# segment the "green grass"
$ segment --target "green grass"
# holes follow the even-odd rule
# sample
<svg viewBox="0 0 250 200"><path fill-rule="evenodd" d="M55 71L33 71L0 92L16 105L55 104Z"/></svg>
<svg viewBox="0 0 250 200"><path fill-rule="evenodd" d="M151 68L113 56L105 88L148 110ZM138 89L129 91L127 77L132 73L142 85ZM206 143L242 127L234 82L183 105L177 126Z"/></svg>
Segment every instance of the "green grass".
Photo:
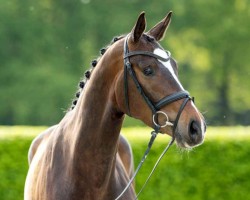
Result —
<svg viewBox="0 0 250 200"><path fill-rule="evenodd" d="M250 127L210 127L207 132L205 143L201 146L194 149L188 152L184 152L174 146L167 152L149 183L140 197L141 200L153 199L162 200L168 199L185 200L246 200L250 199L249 193L250 189L250 161L249 157L250 153ZM18 126L8 127L2 126L0 129L0 197L1 200L19 200L23 199L23 191L26 174L28 169L27 158L28 149L32 139L47 127L32 127ZM137 128L126 128L122 129L122 133L126 136L132 145L135 161L135 165L137 165L146 148L150 135L151 129L139 127ZM136 179L136 186L137 190L141 187L158 157L165 147L170 139L167 135L159 135L142 169L139 173Z"/></svg>

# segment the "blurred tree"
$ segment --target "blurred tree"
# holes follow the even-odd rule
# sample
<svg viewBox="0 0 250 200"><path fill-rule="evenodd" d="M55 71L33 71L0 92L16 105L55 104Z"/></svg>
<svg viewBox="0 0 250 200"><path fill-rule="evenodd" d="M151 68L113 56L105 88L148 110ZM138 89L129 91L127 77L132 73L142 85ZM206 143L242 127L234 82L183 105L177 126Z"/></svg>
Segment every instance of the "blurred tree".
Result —
<svg viewBox="0 0 250 200"><path fill-rule="evenodd" d="M148 18L148 29L161 19L170 10L174 11L173 21L165 39L162 43L165 48L170 50L175 58L179 61L180 69L180 78L184 85L197 99L198 106L205 112L210 124L249 124L250 106L248 89L250 72L248 67L250 48L248 44L250 30L248 24L250 9L247 5L247 0L211 1L210 2L197 0L161 1L126 0L120 1L108 0L104 2L100 0L49 0L39 1L25 0L21 1L15 0L5 1L1 0L0 15L0 39L1 43L0 54L0 90L1 94L0 103L0 124L29 124L34 125L41 124L50 125L58 122L62 117L69 106L77 85L83 73L90 65L91 60L98 56L98 50L111 41L112 37L130 31L134 24L137 16L142 10L146 11Z"/></svg>
<svg viewBox="0 0 250 200"><path fill-rule="evenodd" d="M200 107L205 111L210 123L220 125L218 124L230 125L239 123L244 124L249 124L250 120L250 102L248 101L250 94L248 91L250 68L247 66L250 61L249 53L250 55L250 49L248 44L250 28L247 24L250 14L250 8L245 0L231 0L226 3L222 1L213 2L207 1L191 0L193 1L183 1L181 6L185 8L178 8L184 12L181 12L175 21L182 21L182 25L178 27L177 34L172 36L170 40L171 47L173 47L177 53L177 57L185 67L184 71L186 72L181 78L196 95L201 99L201 103ZM188 77L192 77L191 81Z"/></svg>

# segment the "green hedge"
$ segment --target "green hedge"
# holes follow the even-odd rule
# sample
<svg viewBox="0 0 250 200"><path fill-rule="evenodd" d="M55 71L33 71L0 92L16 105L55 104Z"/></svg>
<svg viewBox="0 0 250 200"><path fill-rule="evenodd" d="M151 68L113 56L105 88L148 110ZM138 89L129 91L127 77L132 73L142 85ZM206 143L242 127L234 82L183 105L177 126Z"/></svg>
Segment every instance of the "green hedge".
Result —
<svg viewBox="0 0 250 200"><path fill-rule="evenodd" d="M153 199L162 200L170 199L181 200L185 200L189 199L196 200L245 200L250 199L249 195L250 187L250 161L249 157L250 153L250 137L246 134L243 136L236 133L234 137L230 137L225 134L221 136L221 129L216 128L217 132L219 137L215 137L209 136L209 130L207 140L203 145L188 152L184 152L174 146L167 152L149 183L140 197L141 200L149 200ZM1 137L2 134L0 126L0 199L5 200L19 200L23 199L23 191L26 174L28 169L27 160L27 153L32 137L8 136ZM132 144L136 164L138 163L145 150L149 136L149 129L124 129L123 131ZM168 142L169 137L160 136L156 142L136 180L136 188L139 189L153 166L157 158ZM141 130L143 133L138 134ZM249 132L249 129L244 130Z"/></svg>
<svg viewBox="0 0 250 200"><path fill-rule="evenodd" d="M0 200L18 200L23 198L24 183L28 167L27 158L27 152L32 138L13 138L11 139L0 140L0 175L1 179L0 184Z"/></svg>

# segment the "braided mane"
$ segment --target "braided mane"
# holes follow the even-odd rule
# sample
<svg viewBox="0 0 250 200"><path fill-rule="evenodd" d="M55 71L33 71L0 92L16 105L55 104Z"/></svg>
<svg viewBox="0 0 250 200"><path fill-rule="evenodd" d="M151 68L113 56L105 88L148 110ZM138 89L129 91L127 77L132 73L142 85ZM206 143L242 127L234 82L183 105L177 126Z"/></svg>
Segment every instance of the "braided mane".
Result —
<svg viewBox="0 0 250 200"><path fill-rule="evenodd" d="M118 36L113 38L110 44L105 47L101 49L100 50L100 54L101 54L98 58L91 61L91 66L89 70L85 71L84 76L84 78L78 83L79 88L75 95L75 98L73 99L71 107L68 109L69 111L74 109L82 92L87 81L91 77L91 73L97 64L101 56L103 56L108 48L117 41L123 38L125 36L121 35L123 36Z"/></svg>

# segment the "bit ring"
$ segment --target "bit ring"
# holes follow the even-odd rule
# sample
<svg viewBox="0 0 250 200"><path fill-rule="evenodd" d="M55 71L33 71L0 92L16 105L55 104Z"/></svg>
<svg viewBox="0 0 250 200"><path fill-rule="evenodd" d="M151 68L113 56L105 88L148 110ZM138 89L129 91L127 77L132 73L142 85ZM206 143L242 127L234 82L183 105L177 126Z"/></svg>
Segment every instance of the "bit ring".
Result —
<svg viewBox="0 0 250 200"><path fill-rule="evenodd" d="M173 126L173 123L169 122L169 117L168 116L165 112L161 111L157 111L153 116L153 121L154 125L159 126L161 128L163 128L167 126ZM161 125L156 123L155 118L155 117L159 115L160 114L161 114L165 116L166 117L166 121L165 124Z"/></svg>

